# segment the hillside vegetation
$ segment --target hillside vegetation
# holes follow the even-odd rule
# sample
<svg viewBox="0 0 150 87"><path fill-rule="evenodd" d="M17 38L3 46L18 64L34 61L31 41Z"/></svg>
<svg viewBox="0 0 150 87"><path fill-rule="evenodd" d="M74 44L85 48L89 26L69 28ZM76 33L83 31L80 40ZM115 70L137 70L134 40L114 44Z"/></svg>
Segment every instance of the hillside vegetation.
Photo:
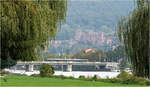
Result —
<svg viewBox="0 0 150 87"><path fill-rule="evenodd" d="M82 49L90 47L91 48L97 48L105 50L111 49L111 46L117 46L119 43L116 32L116 28L118 20L123 16L127 16L133 9L134 7L134 3L130 0L116 0L118 1L112 0L106 0L92 1L88 0L84 1L77 0L79 1L70 1L68 4L67 14L66 19L66 25L65 23L62 27L62 29L58 29L58 31L55 44L53 45L49 48L49 52L54 53L65 53L67 49L71 50L72 53L74 53L81 50ZM63 47L63 51L62 49Z"/></svg>

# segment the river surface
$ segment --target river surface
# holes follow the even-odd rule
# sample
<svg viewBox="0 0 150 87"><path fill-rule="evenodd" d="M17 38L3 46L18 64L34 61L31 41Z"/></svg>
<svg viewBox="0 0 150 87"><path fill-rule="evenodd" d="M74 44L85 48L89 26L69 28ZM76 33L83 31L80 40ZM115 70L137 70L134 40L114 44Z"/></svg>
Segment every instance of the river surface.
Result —
<svg viewBox="0 0 150 87"><path fill-rule="evenodd" d="M112 78L116 77L120 72L108 72L102 71L104 72L100 71L102 72L97 72L93 71L95 72L87 71L77 71L67 72L59 71L55 71L54 75L61 75L68 76L72 76L76 78L80 77L78 76L92 77L95 75L97 75L99 79L100 78L108 78L106 77ZM8 71L12 73L25 74L30 76L30 75L34 74L38 74L41 72L37 71L30 72L26 72L23 70L7 70L9 69L5 70Z"/></svg>

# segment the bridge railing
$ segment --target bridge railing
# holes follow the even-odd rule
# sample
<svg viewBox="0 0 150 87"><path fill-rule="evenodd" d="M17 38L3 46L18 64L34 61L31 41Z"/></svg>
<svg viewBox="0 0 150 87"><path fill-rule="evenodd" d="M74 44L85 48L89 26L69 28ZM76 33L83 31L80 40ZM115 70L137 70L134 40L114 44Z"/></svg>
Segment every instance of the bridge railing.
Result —
<svg viewBox="0 0 150 87"><path fill-rule="evenodd" d="M27 61L29 62L25 61L25 62L20 61L16 63L19 64L41 64L45 63L52 64L96 64L94 65L99 64L100 64L104 65L102 64L107 65L105 64L110 65L117 65L119 63L113 62L78 62L66 61L68 62L64 61L58 61L60 62L52 61Z"/></svg>

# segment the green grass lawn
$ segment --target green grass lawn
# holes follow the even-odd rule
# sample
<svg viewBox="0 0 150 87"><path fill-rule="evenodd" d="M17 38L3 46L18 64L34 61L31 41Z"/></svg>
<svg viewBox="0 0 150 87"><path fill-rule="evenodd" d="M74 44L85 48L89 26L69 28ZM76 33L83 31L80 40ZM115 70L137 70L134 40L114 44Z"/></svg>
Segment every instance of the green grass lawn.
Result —
<svg viewBox="0 0 150 87"><path fill-rule="evenodd" d="M1 83L1 87L147 87L149 86L133 85L118 84L116 83L106 83L98 81L94 82L90 81L79 80L75 79L66 79L52 78L48 78L36 77L22 76L8 75L7 77L6 75L7 81L8 82L4 82L3 79L3 77L0 77L1 78L0 85Z"/></svg>

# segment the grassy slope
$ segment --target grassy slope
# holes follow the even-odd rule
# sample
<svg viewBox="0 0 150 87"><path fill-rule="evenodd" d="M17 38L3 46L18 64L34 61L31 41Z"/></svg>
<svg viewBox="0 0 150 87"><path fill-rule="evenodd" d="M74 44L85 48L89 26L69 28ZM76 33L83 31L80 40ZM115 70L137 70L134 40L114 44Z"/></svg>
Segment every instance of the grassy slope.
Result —
<svg viewBox="0 0 150 87"><path fill-rule="evenodd" d="M4 87L94 87L92 86L97 87L103 87L105 86L110 87L114 86L112 87L143 87L145 86L135 85L127 85L121 84L111 83L97 82L87 81L79 80L63 79L64 80L60 79L50 78L32 77L24 76L18 76L10 75L6 77L8 81L5 84L2 78L1 79L1 86Z"/></svg>

